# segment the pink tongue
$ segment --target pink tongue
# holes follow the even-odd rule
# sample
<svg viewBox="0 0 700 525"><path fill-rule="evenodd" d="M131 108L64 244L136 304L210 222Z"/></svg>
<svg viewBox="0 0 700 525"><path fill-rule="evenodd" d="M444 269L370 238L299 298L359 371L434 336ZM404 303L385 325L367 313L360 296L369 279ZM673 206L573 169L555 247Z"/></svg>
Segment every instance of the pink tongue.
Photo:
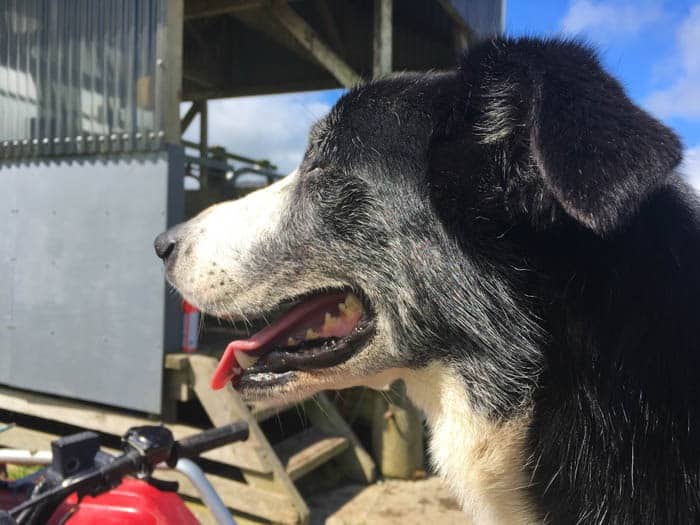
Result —
<svg viewBox="0 0 700 525"><path fill-rule="evenodd" d="M325 312L336 312L338 304L344 301L347 293L340 293L331 295L323 295L300 304L291 309L277 321L251 336L250 339L236 340L229 343L217 366L210 383L212 389L217 390L223 388L229 382L242 372L235 356L235 351L251 352L259 350L273 343L283 344L290 335L303 334L307 328L317 329L321 324ZM341 337L349 334L359 320L359 318L350 323L340 323L332 330L322 332L321 337Z"/></svg>

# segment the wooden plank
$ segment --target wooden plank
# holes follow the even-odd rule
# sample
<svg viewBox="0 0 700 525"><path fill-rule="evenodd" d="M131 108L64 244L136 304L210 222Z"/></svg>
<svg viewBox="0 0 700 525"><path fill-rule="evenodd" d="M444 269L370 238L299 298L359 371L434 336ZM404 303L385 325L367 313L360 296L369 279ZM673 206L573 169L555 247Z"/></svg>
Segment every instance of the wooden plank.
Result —
<svg viewBox="0 0 700 525"><path fill-rule="evenodd" d="M350 446L349 440L342 436L331 436L312 426L299 433L288 438L273 447L292 480L296 480L339 454Z"/></svg>
<svg viewBox="0 0 700 525"><path fill-rule="evenodd" d="M189 360L193 373L193 387L196 394L212 422L216 425L222 425L238 419L243 419L248 422L250 435L248 442L257 446L261 458L272 470L271 476L262 477L244 472L244 476L249 483L284 493L289 499L298 513L300 522L304 524L308 523L309 517L309 509L293 483L254 417L238 393L229 384L224 390L214 391L209 387L209 382L216 368L218 361L215 357L203 355L190 355Z"/></svg>
<svg viewBox="0 0 700 525"><path fill-rule="evenodd" d="M114 435L121 436L130 427L140 425L152 425L161 423L156 419L149 419L114 410L23 391L0 387L0 408L13 412L50 420ZM263 474L269 473L271 469L262 461L255 446L247 442L240 442L203 453L201 457ZM177 439L202 431L201 429L181 424L167 424ZM233 418L225 423L237 419Z"/></svg>
<svg viewBox="0 0 700 525"><path fill-rule="evenodd" d="M268 2L264 0L187 0L185 5L184 16L185 20L189 20L224 15L264 6Z"/></svg>
<svg viewBox="0 0 700 525"><path fill-rule="evenodd" d="M31 452L42 451L51 451L51 441L52 441L62 436L24 427L16 426L12 430L0 436L0 447L27 450ZM101 450L114 455L122 453L122 451L117 449L101 446Z"/></svg>
<svg viewBox="0 0 700 525"><path fill-rule="evenodd" d="M374 0L373 41L373 78L377 78L386 75L392 71L392 47L393 7L393 0Z"/></svg>
<svg viewBox="0 0 700 525"><path fill-rule="evenodd" d="M362 81L361 77L327 45L306 21L284 0L272 0L272 6L271 11L274 15L287 30L303 47L309 51L320 64L324 67L346 88L350 88L358 84Z"/></svg>
<svg viewBox="0 0 700 525"><path fill-rule="evenodd" d="M250 410L258 422L262 422L283 412L290 409L301 410L296 402L290 403L285 403L261 401L250 403Z"/></svg>
<svg viewBox="0 0 700 525"><path fill-rule="evenodd" d="M313 424L322 430L332 435L338 435L346 437L350 443L350 447L337 457L346 473L353 480L366 483L372 483L376 478L376 467L372 458L359 441L357 437L344 419L338 412L334 404L328 399L323 392L304 404L306 413Z"/></svg>
<svg viewBox="0 0 700 525"><path fill-rule="evenodd" d="M289 524L296 524L300 522L298 514L289 500L282 495L267 491L261 490L243 483L219 476L207 473L207 477L227 507L231 509L265 519L274 523ZM199 494L186 477L176 471L159 469L154 476L160 479L175 480L180 483L179 493L189 497L199 498Z"/></svg>

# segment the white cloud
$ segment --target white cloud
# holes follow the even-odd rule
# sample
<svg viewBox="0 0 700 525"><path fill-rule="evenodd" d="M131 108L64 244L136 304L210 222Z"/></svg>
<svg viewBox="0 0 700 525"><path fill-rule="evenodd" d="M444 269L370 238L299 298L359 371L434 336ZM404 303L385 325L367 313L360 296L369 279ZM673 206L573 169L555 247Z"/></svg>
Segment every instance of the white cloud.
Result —
<svg viewBox="0 0 700 525"><path fill-rule="evenodd" d="M686 150L684 156L684 160L680 168L681 173L683 173L690 184L700 192L700 143L694 147Z"/></svg>
<svg viewBox="0 0 700 525"><path fill-rule="evenodd" d="M231 152L254 158L266 158L276 164L282 173L290 172L299 164L305 148L310 125L325 114L331 107L320 92L304 94L292 94L237 98L210 101L208 108L209 130L209 145L221 145ZM194 142L199 142L199 126L197 117L183 137ZM181 114L185 113L189 105L184 103L181 108Z"/></svg>
<svg viewBox="0 0 700 525"><path fill-rule="evenodd" d="M587 37L598 43L606 43L616 38L633 36L639 33L644 27L656 22L661 18L663 11L658 2L640 1L629 1L625 2L613 1L573 0L560 24L563 32L568 34Z"/></svg>
<svg viewBox="0 0 700 525"><path fill-rule="evenodd" d="M646 101L646 106L653 112L663 118L677 117L686 118L700 118L700 3L692 7L686 19L680 24L676 34L677 47L676 54L674 58L675 70L670 76L673 80L669 85L650 94Z"/></svg>

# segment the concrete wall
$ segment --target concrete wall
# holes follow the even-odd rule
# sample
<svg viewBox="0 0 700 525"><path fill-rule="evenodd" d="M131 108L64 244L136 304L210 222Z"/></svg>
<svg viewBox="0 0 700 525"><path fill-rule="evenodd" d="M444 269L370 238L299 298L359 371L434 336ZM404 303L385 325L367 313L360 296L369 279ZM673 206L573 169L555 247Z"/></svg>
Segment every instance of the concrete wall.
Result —
<svg viewBox="0 0 700 525"><path fill-rule="evenodd" d="M65 159L0 165L0 371L0 384L154 413L161 412L163 352L179 348L182 321L175 296L167 293L161 262L153 254L152 239L169 225L181 221L183 204L182 149L173 146L166 152L134 155L127 158Z"/></svg>

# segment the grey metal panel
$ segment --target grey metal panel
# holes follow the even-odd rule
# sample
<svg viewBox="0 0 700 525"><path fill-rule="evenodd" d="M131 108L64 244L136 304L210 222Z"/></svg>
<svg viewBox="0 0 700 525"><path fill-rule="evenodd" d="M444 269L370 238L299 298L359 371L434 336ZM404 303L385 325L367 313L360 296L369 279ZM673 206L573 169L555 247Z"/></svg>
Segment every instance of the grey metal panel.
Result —
<svg viewBox="0 0 700 525"><path fill-rule="evenodd" d="M126 159L40 161L0 166L0 214L3 226L0 248L0 384L155 413L161 410L163 351L177 349L180 320L172 298L167 302L162 266L153 253L152 244L155 235L182 217L182 173L177 173L178 155L181 168L181 149L176 148L167 153L142 154Z"/></svg>

